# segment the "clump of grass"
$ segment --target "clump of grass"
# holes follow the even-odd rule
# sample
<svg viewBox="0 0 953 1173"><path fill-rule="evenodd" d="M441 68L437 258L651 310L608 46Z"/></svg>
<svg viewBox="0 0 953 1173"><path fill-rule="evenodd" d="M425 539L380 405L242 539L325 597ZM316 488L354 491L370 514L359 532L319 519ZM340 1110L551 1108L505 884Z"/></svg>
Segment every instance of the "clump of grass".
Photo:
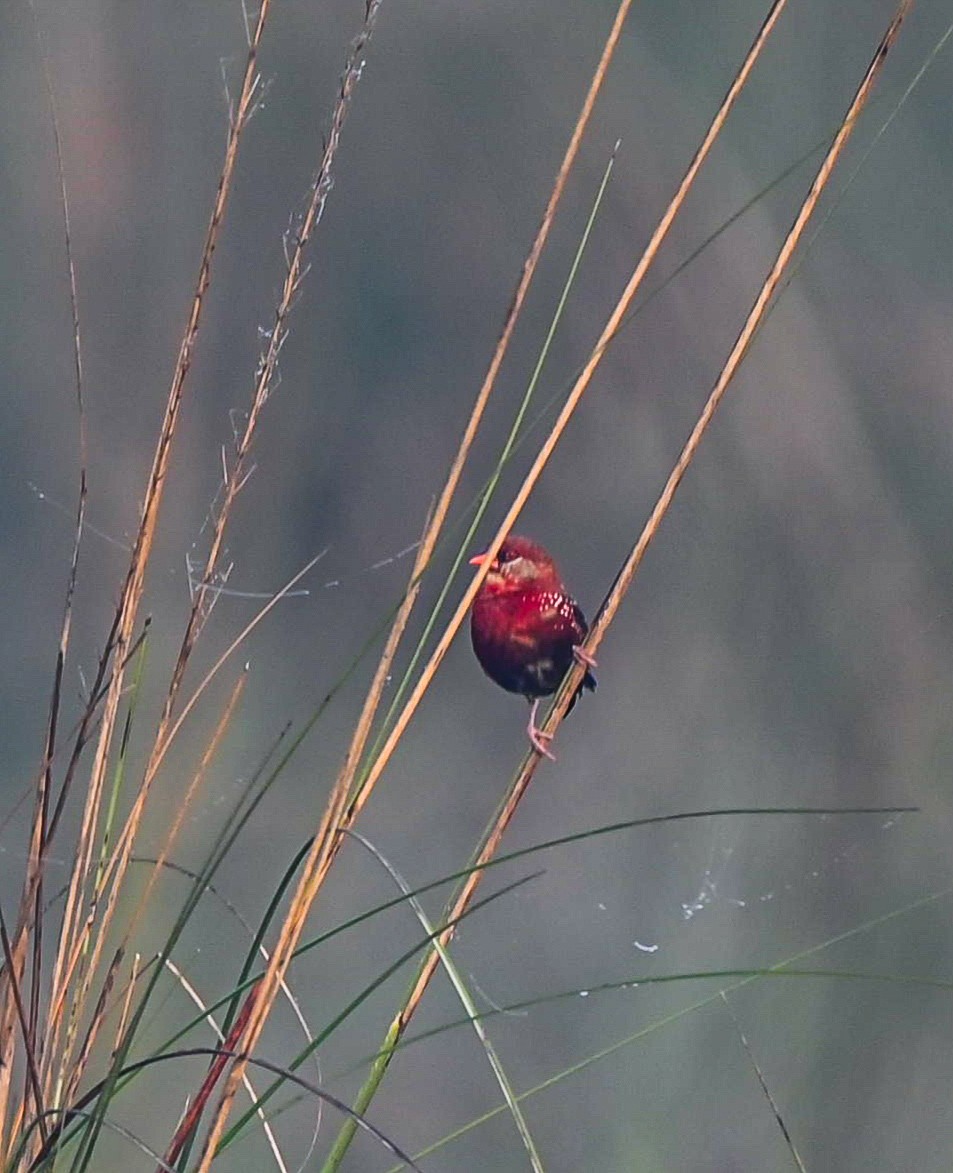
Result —
<svg viewBox="0 0 953 1173"><path fill-rule="evenodd" d="M147 910L174 857L181 833L232 729L247 677L237 668L179 807L137 895L130 879L147 809L187 716L208 700L212 680L227 672L249 634L315 563L311 562L248 623L190 693L186 678L224 578L225 536L249 473L252 450L307 269L307 254L330 193L337 152L382 1L370 0L350 50L304 210L286 241L286 270L249 395L245 423L226 464L208 550L140 771L132 771L132 742L150 722L140 703L151 632L141 616L144 587L169 482L175 441L243 136L260 94L258 59L272 4L264 0L250 29L242 83L231 113L225 155L199 263L198 275L144 492L139 525L85 708L73 730L61 730L61 703L85 525L87 466L80 318L75 279L71 280L81 465L74 544L54 669L45 745L34 785L29 855L16 918L0 924L4 963L0 986L0 1152L5 1170L96 1169L104 1129L119 1131L162 1169L208 1169L257 1117L279 1168L288 1167L264 1107L278 1089L296 1086L342 1115L343 1123L323 1168L338 1169L357 1129L362 1127L399 1160L417 1169L410 1155L368 1121L368 1110L438 966L448 969L471 1023L481 1017L446 949L456 928L479 904L475 895L540 761L529 751L501 799L498 811L458 876L459 886L434 924L394 868L388 870L421 922L421 939L317 1033L304 1024L308 1045L281 1067L256 1054L262 1033L280 996L297 1006L286 977L293 958L333 935L302 943L312 907L424 697L486 573L484 563L447 619L443 607L469 542L464 538L390 710L380 715L385 688L437 547L447 541L452 505L628 14L629 0L620 4L511 302L502 332L441 490L425 523L406 590L386 622L383 647L327 803L251 934L251 945L214 1006L194 996L198 1012L161 1045L141 1054L143 1029L160 984L169 974L190 989L173 956L176 945L250 818L327 707L323 702L300 730L278 737L219 829L159 951L143 957L138 943ZM780 285L907 11L903 3L890 24L649 519L621 563L587 638L586 651L597 651ZM609 347L626 320L656 256L786 4L777 0L538 450L523 483L505 508L488 548L492 555L516 522ZM419 963L352 1106L296 1072L389 975L416 956ZM121 1092L145 1070L198 1056L209 1059L206 1075L190 1091L160 1153L110 1115ZM63 893L50 893L48 862L68 807L80 811L69 879ZM543 1162L502 1065L484 1032L481 1039L533 1169ZM493 498L500 468L517 445L533 388L531 384L471 524L471 532ZM553 703L544 730L555 734L585 669L573 667ZM178 1046L195 1027L213 1022L220 1043L213 1047ZM254 1106L229 1126L233 1100L243 1085ZM63 200L67 263L73 275L66 181ZM264 1091L251 1083L251 1071L274 1077Z"/></svg>

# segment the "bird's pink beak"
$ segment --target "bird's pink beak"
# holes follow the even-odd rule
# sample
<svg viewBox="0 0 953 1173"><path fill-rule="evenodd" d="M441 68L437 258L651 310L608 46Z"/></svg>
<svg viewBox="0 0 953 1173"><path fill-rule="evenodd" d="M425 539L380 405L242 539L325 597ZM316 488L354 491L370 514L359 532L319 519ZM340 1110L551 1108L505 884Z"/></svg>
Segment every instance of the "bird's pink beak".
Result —
<svg viewBox="0 0 953 1173"><path fill-rule="evenodd" d="M482 565L486 558L485 552L472 557L469 561L470 565L478 566Z"/></svg>

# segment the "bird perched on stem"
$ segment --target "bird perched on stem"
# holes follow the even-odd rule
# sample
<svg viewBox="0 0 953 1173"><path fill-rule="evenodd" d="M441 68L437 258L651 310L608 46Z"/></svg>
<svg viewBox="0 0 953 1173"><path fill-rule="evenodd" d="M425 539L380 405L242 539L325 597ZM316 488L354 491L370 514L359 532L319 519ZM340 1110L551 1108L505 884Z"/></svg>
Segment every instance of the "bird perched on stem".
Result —
<svg viewBox="0 0 953 1173"><path fill-rule="evenodd" d="M594 659L580 648L589 628L581 609L565 588L553 559L544 548L525 537L512 535L503 542L472 605L471 636L474 651L485 673L503 689L525 696L532 706L526 734L536 751L554 760L547 743L552 739L535 725L540 698L554 693L575 659L590 669L596 666ZM570 710L584 688L594 690L597 682L589 669L570 704ZM482 565L487 555L480 554L470 559L471 565Z"/></svg>

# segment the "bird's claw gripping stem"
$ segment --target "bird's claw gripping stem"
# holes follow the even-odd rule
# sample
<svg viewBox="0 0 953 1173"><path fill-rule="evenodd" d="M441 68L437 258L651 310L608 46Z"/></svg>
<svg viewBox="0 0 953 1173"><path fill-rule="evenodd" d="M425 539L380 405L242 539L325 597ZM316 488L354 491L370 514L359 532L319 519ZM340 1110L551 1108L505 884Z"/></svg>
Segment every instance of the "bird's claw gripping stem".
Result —
<svg viewBox="0 0 953 1173"><path fill-rule="evenodd" d="M546 757L552 761L556 760L554 755L548 747L553 735L539 729L536 725L535 721L539 703L539 697L532 704L530 716L527 728L527 735L532 746L539 754Z"/></svg>
<svg viewBox="0 0 953 1173"><path fill-rule="evenodd" d="M574 659L579 663L584 664L589 670L598 666L595 657L579 645L574 645L572 651Z"/></svg>

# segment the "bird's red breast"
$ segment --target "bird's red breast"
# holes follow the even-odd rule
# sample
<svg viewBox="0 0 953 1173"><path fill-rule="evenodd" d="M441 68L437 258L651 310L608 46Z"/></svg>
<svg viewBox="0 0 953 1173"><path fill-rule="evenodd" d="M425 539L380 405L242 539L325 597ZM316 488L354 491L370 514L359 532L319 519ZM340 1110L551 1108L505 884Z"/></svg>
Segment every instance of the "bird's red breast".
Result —
<svg viewBox="0 0 953 1173"><path fill-rule="evenodd" d="M485 673L504 689L533 699L554 693L574 660L574 648L581 644L589 629L580 607L566 591L553 559L544 548L527 538L511 535L502 545L472 606L471 637L475 653ZM595 689L595 678L588 671L580 688ZM470 560L479 566L484 560L484 554Z"/></svg>

